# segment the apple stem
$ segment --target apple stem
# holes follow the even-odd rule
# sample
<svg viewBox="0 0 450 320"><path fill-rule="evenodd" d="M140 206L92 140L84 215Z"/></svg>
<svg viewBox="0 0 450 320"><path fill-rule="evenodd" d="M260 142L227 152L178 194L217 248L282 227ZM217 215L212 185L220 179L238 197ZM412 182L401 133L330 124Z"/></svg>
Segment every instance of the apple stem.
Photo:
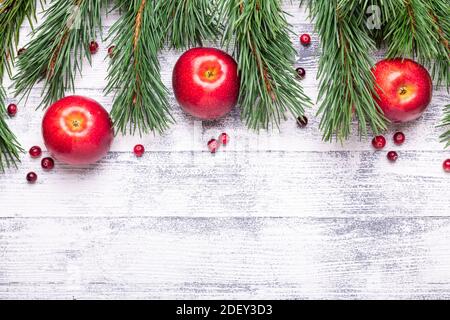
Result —
<svg viewBox="0 0 450 320"><path fill-rule="evenodd" d="M408 92L407 91L405 87L401 87L400 90L400 95L404 95Z"/></svg>

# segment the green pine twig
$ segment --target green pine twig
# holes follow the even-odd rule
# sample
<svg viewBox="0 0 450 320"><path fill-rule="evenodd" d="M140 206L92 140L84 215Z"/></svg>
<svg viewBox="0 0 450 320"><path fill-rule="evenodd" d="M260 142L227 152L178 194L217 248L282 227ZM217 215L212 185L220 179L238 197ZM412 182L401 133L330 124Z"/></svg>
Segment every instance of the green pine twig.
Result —
<svg viewBox="0 0 450 320"><path fill-rule="evenodd" d="M35 84L42 80L44 81L42 92L43 99L40 106L45 108L65 95L66 90L75 91L74 83L76 74L81 74L84 57L91 63L91 54L89 50L89 45L91 41L95 40L97 33L101 28L101 10L104 4L105 0L55 0L45 12L44 21L37 29L32 40L26 47L26 51L18 59L18 74L13 78L16 96L27 97Z"/></svg>
<svg viewBox="0 0 450 320"><path fill-rule="evenodd" d="M450 26L449 7L448 0L404 0L400 1L394 0L383 0L396 6L396 10L397 14L389 21L385 38L389 45L388 57L409 57L415 59L429 69L438 86L444 84L450 91ZM450 122L450 110L447 105L444 109L444 115L443 126L448 126ZM441 135L441 140L446 143L447 148L450 144L450 130Z"/></svg>
<svg viewBox="0 0 450 320"><path fill-rule="evenodd" d="M0 81L2 80L6 69L6 71L10 77L12 74L12 69L16 55L20 28L24 21L27 19L31 26L36 18L36 0L5 0L0 2L0 24L1 28L0 37Z"/></svg>
<svg viewBox="0 0 450 320"><path fill-rule="evenodd" d="M155 16L155 6L153 1L139 0L117 0L117 8L121 10L122 15L116 23L111 28L109 37L116 48L108 70L108 84L105 90L106 93L116 92L111 113L116 129L123 134L147 133L151 131L163 132L173 120L169 112L170 107L167 98L168 92L161 80L158 54L164 35L162 28Z"/></svg>
<svg viewBox="0 0 450 320"><path fill-rule="evenodd" d="M165 34L164 40L168 40L169 45L176 49L181 49L190 48L196 46L202 46L205 39L217 39L220 33L220 25L217 14L213 11L216 5L216 1L212 0L158 0L155 12L155 16L158 20L157 25L162 27Z"/></svg>
<svg viewBox="0 0 450 320"><path fill-rule="evenodd" d="M4 0L0 2L0 95L0 172L4 172L5 168L13 166L17 167L17 163L20 162L20 154L23 150L17 140L17 139L8 126L5 120L6 114L5 102L6 94L3 84L3 79L5 75L5 71L10 77L16 54L20 28L23 23L27 18L31 25L33 20L35 20L36 6L36 0Z"/></svg>
<svg viewBox="0 0 450 320"><path fill-rule="evenodd" d="M348 138L351 133L352 121L355 114L359 122L359 131L361 135L366 136L370 127L375 135L386 128L386 121L374 98L375 93L374 77L371 71L373 64L371 53L375 48L375 43L371 38L365 22L365 5L358 1L346 0L314 0L310 4L311 15L316 18L316 28L321 38L322 54L320 59L318 76L320 80L319 97L320 105L318 114L322 116L320 127L324 134L323 139L330 142L335 137L341 141Z"/></svg>
<svg viewBox="0 0 450 320"><path fill-rule="evenodd" d="M438 85L445 84L449 89L450 85L450 48L449 44L450 36L450 28L449 5L447 0L383 0L395 6L397 14L389 21L385 29L386 31L385 39L389 46L387 55L389 58L402 57L406 57L414 59L429 68Z"/></svg>
<svg viewBox="0 0 450 320"><path fill-rule="evenodd" d="M430 62L431 66L431 71L433 78L437 80L437 84L438 86L442 84L446 85L447 91L450 90L450 18L449 14L450 10L450 6L447 0L433 0L431 3L431 14L434 24L434 28L438 35L439 41L439 49L438 54L433 61Z"/></svg>
<svg viewBox="0 0 450 320"><path fill-rule="evenodd" d="M305 108L310 106L310 100L305 94L302 87L296 79L296 74L293 65L296 53L290 38L291 30L281 6L281 0L225 0L222 4L221 12L223 16L222 20L226 25L224 33L224 43L229 44L234 40L235 54L239 68L241 85L239 100L242 112L241 116L249 128L257 130L266 129L272 126L278 127L288 111L295 117L303 116Z"/></svg>
<svg viewBox="0 0 450 320"><path fill-rule="evenodd" d="M5 93L4 89L0 85L0 172L4 172L5 168L8 168L12 166L17 167L17 163L20 162L20 153L24 152L20 145L15 136L9 128L5 120L6 115L6 111L3 105L5 98Z"/></svg>

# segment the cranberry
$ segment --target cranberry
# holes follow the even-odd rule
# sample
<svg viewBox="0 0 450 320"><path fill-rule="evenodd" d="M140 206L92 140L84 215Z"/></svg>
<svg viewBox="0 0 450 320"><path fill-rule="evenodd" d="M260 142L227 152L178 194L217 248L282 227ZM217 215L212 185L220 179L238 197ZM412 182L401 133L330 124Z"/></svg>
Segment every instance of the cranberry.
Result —
<svg viewBox="0 0 450 320"><path fill-rule="evenodd" d="M302 34L300 37L300 41L302 45L306 46L310 44L311 42L311 36L308 34Z"/></svg>
<svg viewBox="0 0 450 320"><path fill-rule="evenodd" d="M445 172L450 172L450 159L446 159L443 163L443 168Z"/></svg>
<svg viewBox="0 0 450 320"><path fill-rule="evenodd" d="M379 135L379 136L374 137L372 141L372 144L374 148L379 150L382 149L386 146L386 140L384 136Z"/></svg>
<svg viewBox="0 0 450 320"><path fill-rule="evenodd" d="M108 54L111 59L112 57L113 59L114 55L115 46L112 46L108 48Z"/></svg>
<svg viewBox="0 0 450 320"><path fill-rule="evenodd" d="M405 141L405 137L404 133L400 132L396 132L398 133L395 133L393 139L394 139L394 143L397 145L402 145Z"/></svg>
<svg viewBox="0 0 450 320"><path fill-rule="evenodd" d="M10 117L14 117L17 113L18 109L16 104L9 104L7 108L7 112Z"/></svg>
<svg viewBox="0 0 450 320"><path fill-rule="evenodd" d="M222 133L219 137L219 141L223 146L227 145L230 139L228 134L226 133Z"/></svg>
<svg viewBox="0 0 450 320"><path fill-rule="evenodd" d="M207 145L210 151L210 152L214 154L218 150L219 146L219 142L215 139L211 139L208 143Z"/></svg>
<svg viewBox="0 0 450 320"><path fill-rule="evenodd" d="M26 177L27 181L30 183L34 183L36 182L38 177L36 173L32 172L29 172Z"/></svg>
<svg viewBox="0 0 450 320"><path fill-rule="evenodd" d="M92 41L89 46L90 53L92 54L96 54L98 52L99 46L97 42L96 41Z"/></svg>
<svg viewBox="0 0 450 320"><path fill-rule="evenodd" d="M394 151L389 151L387 155L388 160L393 161L391 162L395 162L398 158L398 153Z"/></svg>
<svg viewBox="0 0 450 320"><path fill-rule="evenodd" d="M297 125L302 128L306 127L308 124L308 118L305 116L299 116L297 119Z"/></svg>
<svg viewBox="0 0 450 320"><path fill-rule="evenodd" d="M139 144L135 146L133 151L136 156L138 157L142 157L145 152L145 147L143 145Z"/></svg>
<svg viewBox="0 0 450 320"><path fill-rule="evenodd" d="M306 74L306 72L304 68L300 67L299 66L296 70L297 74L297 77L300 79L304 79L304 78Z"/></svg>
<svg viewBox="0 0 450 320"><path fill-rule="evenodd" d="M37 158L41 156L42 152L41 148L38 146L34 146L30 148L29 153L32 158Z"/></svg>
<svg viewBox="0 0 450 320"><path fill-rule="evenodd" d="M41 164L42 168L46 170L52 170L54 168L54 164L55 164L53 159L49 157L47 157L42 159Z"/></svg>

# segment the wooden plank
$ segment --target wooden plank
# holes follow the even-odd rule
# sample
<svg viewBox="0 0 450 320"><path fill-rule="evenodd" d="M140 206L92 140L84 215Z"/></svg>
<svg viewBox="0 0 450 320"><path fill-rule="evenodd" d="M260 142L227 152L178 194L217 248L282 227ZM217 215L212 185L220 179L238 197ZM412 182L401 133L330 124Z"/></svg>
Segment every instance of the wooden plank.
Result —
<svg viewBox="0 0 450 320"><path fill-rule="evenodd" d="M140 298L158 299L163 298L291 299L296 298L365 298L388 299L411 298L450 298L450 218L405 218L385 217L375 218L327 219L225 218L136 218L126 217L121 219L93 218L29 218L0 219L0 299L13 298Z"/></svg>
<svg viewBox="0 0 450 320"><path fill-rule="evenodd" d="M143 216L263 216L342 217L367 215L386 216L448 216L450 204L448 175L441 168L441 152L408 151L400 152L400 158L396 164L389 163L384 152L367 151L361 152L338 151L334 152L230 152L223 150L214 156L207 152L149 152L139 160L131 153L112 153L99 164L80 168L69 167L58 163L56 169L48 174L39 169L39 161L27 157L17 173L1 176L0 193L3 199L0 216ZM36 185L28 185L24 177L29 170L37 170L40 179Z"/></svg>

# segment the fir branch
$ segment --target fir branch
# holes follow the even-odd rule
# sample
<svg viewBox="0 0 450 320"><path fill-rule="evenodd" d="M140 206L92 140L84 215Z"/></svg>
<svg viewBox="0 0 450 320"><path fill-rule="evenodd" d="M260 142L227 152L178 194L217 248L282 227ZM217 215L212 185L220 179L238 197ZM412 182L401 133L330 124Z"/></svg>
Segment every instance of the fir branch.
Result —
<svg viewBox="0 0 450 320"><path fill-rule="evenodd" d="M12 166L17 167L17 163L20 162L20 155L24 150L22 149L15 136L9 128L5 120L6 111L3 104L5 97L5 93L4 88L0 85L0 172L4 172L5 167L10 167Z"/></svg>
<svg viewBox="0 0 450 320"><path fill-rule="evenodd" d="M401 57L408 57L416 60L430 69L434 79L436 79L438 85L445 83L448 89L450 86L450 49L449 45L450 33L449 7L448 0L384 0L393 3L396 7L397 14L391 19L386 27L387 32L385 38L389 45L388 58Z"/></svg>
<svg viewBox="0 0 450 320"><path fill-rule="evenodd" d="M55 0L45 13L44 21L37 29L33 39L26 48L25 53L18 58L18 73L14 78L16 95L27 96L37 82L44 80L44 85L42 91L43 99L40 106L46 107L65 95L66 90L74 91L74 81L77 73L81 74L83 58L87 59L91 64L91 55L89 49L90 42L96 39L97 30L101 30L101 10L105 0Z"/></svg>
<svg viewBox="0 0 450 320"><path fill-rule="evenodd" d="M374 98L375 92L374 77L370 70L373 64L370 52L375 49L375 43L370 37L365 22L365 10L367 2L347 0L315 0L310 3L311 15L316 18L316 28L320 36L323 54L320 59L318 76L320 80L319 97L320 105L318 114L322 116L320 127L324 134L323 139L330 142L335 135L338 140L346 139L350 136L353 116L355 113L359 122L359 133L366 136L368 131L367 122L375 135L386 128L386 121Z"/></svg>
<svg viewBox="0 0 450 320"><path fill-rule="evenodd" d="M3 79L6 71L10 77L11 72L16 54L20 28L25 19L29 19L30 25L35 18L36 6L36 0L5 0L0 2L0 93L0 172L4 172L5 167L16 166L20 160L19 155L23 151L15 136L9 128L5 120L6 114L5 103L6 93L3 84Z"/></svg>
<svg viewBox="0 0 450 320"><path fill-rule="evenodd" d="M216 4L214 0L159 0L155 12L155 16L158 20L157 25L162 27L167 35L164 40L167 40L172 47L177 49L186 48L203 45L203 40L208 39L217 39L220 31L220 26L214 8Z"/></svg>
<svg viewBox="0 0 450 320"><path fill-rule="evenodd" d="M450 105L447 105L444 109L444 118L443 118L441 127L447 127L448 129L445 133L441 135L441 141L446 144L446 147L450 147Z"/></svg>
<svg viewBox="0 0 450 320"><path fill-rule="evenodd" d="M449 15L450 9L448 1L444 0L433 0L431 3L431 13L435 29L439 37L439 53L435 60L431 62L431 70L433 78L437 80L437 85L444 83L449 91L450 87L450 17Z"/></svg>
<svg viewBox="0 0 450 320"><path fill-rule="evenodd" d="M117 7L123 14L111 28L109 37L116 48L109 70L108 84L105 90L107 94L116 91L111 113L115 126L122 134L139 132L141 134L151 131L163 132L172 121L169 111L169 104L167 98L168 92L161 80L158 54L163 38L163 30L155 17L155 6L153 1L139 0L117 0Z"/></svg>
<svg viewBox="0 0 450 320"><path fill-rule="evenodd" d="M365 11L367 18L366 25L370 31L371 36L376 42L377 46L381 46L384 40L384 36L387 24L397 13L398 5L398 0L360 0L364 5ZM375 23L380 25L372 25Z"/></svg>
<svg viewBox="0 0 450 320"><path fill-rule="evenodd" d="M301 86L296 80L296 76L293 65L296 52L289 36L291 32L289 25L282 10L280 0L225 0L222 4L221 12L226 25L224 35L224 42L228 44L235 40L235 55L238 62L241 84L239 99L242 111L242 118L251 129L266 129L273 125L278 127L288 111L295 117L302 116L304 112L304 108L310 106L310 99L305 95Z"/></svg>
<svg viewBox="0 0 450 320"><path fill-rule="evenodd" d="M16 54L20 27L27 18L31 26L33 21L36 19L36 0L5 0L0 2L0 29L1 27L0 37L0 83L3 78L6 69L9 76L13 73L11 72Z"/></svg>
<svg viewBox="0 0 450 320"><path fill-rule="evenodd" d="M402 0L397 2L398 11L396 16L392 19L387 27L388 32L384 37L388 39L389 49L386 55L390 58L394 58L402 56L407 56L413 58L417 55L424 59L430 60L438 53L435 45L429 46L430 42L434 44L438 42L438 35L433 33L433 22L429 13L429 4L422 0Z"/></svg>

